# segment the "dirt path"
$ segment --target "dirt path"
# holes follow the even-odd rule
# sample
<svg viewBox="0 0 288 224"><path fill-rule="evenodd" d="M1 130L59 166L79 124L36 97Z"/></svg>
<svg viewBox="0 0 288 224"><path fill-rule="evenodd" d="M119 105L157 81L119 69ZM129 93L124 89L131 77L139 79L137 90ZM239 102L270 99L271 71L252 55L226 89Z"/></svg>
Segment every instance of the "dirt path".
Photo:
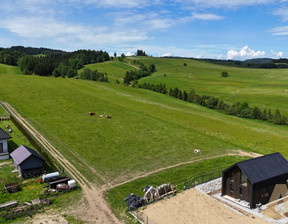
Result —
<svg viewBox="0 0 288 224"><path fill-rule="evenodd" d="M83 206L78 213L78 215L81 219L87 223L121 223L115 216L110 209L108 205L103 196L104 190L93 185L88 181L86 177L81 174L74 165L69 162L47 139L43 136L22 117L10 104L2 102L10 114L32 135L41 143L44 147L64 168L74 179L78 182L82 189L84 198L87 202L85 206Z"/></svg>
<svg viewBox="0 0 288 224"><path fill-rule="evenodd" d="M85 200L87 201L86 206L83 206L78 213L80 218L86 222L91 223L120 223L120 222L111 211L107 203L103 197L105 190L116 187L140 178L148 176L155 173L186 164L188 164L210 159L222 157L232 155L237 155L246 156L254 158L257 157L262 156L261 154L245 152L240 150L236 151L233 153L228 153L220 155L184 162L169 166L158 169L138 176L126 181L113 185L86 162L80 159L83 164L92 172L105 181L105 186L99 187L92 185L90 181L78 171L76 167L67 160L56 148L18 113L10 104L2 102L10 114L32 135L41 143L44 147L64 168L79 184L83 191L83 195ZM72 154L78 158L80 157L69 149Z"/></svg>
<svg viewBox="0 0 288 224"><path fill-rule="evenodd" d="M227 156L245 156L253 158L256 158L264 155L261 154L252 152L247 152L240 150L238 150L234 152L236 153L227 153L220 155L202 158L200 159L183 162L165 167L160 168L156 170L138 176L126 181L110 186L108 186L108 188L112 188L128 183L140 178L146 177L152 174L162 171L172 168L174 168L182 165L189 164L205 160L213 159L222 157Z"/></svg>

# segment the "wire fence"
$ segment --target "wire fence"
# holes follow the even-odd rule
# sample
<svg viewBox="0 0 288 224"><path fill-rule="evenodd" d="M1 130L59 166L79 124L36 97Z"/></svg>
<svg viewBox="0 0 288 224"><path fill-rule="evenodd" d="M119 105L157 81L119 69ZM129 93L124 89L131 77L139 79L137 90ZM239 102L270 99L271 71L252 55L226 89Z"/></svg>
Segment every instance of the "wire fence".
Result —
<svg viewBox="0 0 288 224"><path fill-rule="evenodd" d="M222 173L224 169L218 169L220 170L210 172L208 173L203 174L188 180L184 182L184 190L192 188L200 184L208 182L214 179L216 179L222 176Z"/></svg>

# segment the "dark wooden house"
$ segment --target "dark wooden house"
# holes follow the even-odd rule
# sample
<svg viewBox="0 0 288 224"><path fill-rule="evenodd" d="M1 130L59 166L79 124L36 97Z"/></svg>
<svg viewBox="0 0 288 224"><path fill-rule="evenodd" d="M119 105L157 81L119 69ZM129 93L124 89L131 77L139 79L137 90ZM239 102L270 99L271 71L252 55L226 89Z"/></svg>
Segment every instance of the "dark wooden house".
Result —
<svg viewBox="0 0 288 224"><path fill-rule="evenodd" d="M10 154L14 162L15 167L23 178L27 178L40 175L40 174L44 173L44 169L43 165L44 159L39 153L32 149L24 145L22 145L19 147Z"/></svg>
<svg viewBox="0 0 288 224"><path fill-rule="evenodd" d="M279 153L272 153L274 154L266 155L261 157L255 158L237 163L222 172L222 196L227 195L236 199L240 199L249 202L251 208L255 208L258 203L265 204L283 197L287 195L288 163L284 157Z"/></svg>
<svg viewBox="0 0 288 224"><path fill-rule="evenodd" d="M8 139L9 139L12 137L1 128L0 129L0 160L4 160L9 159L8 144Z"/></svg>

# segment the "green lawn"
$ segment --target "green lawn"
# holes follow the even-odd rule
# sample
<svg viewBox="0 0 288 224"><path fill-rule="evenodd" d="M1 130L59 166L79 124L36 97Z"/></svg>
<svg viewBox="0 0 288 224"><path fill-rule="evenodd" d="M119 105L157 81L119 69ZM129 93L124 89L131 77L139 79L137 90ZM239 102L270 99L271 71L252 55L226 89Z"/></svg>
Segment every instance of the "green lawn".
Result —
<svg viewBox="0 0 288 224"><path fill-rule="evenodd" d="M263 122L243 119L225 115L209 109L146 90L138 89L110 83L104 83L82 80L20 75L17 68L7 66L16 74L5 74L5 66L1 65L0 82L5 84L5 88L0 88L0 99L10 103L42 133L51 140L53 144L91 180L102 183L107 181L117 183L148 171L186 161L222 154L235 149L239 149L258 152L265 154L278 151L286 157L288 144L286 140L288 132L287 126L279 126ZM100 173L101 177L96 176L88 170L83 160ZM193 153L195 148L200 148L202 152L199 156ZM100 114L111 115L112 119L101 118ZM92 117L88 116L89 111L95 112L96 116ZM69 149L78 154L72 154ZM187 61L187 67L191 66Z"/></svg>

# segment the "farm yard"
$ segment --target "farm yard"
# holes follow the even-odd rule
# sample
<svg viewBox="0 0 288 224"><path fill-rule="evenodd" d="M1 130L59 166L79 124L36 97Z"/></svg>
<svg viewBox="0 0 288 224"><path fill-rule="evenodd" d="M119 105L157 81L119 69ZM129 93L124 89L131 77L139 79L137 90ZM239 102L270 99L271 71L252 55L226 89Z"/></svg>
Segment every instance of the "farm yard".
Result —
<svg viewBox="0 0 288 224"><path fill-rule="evenodd" d="M157 186L169 182L177 186L178 193L184 189L184 182L201 174L224 169L236 162L246 159L251 155L240 154L239 151L265 154L279 152L287 158L287 126L279 126L271 123L229 116L200 106L147 90L134 88L115 83L122 78L134 58L125 59L128 64L123 64L115 61L86 66L106 73L112 78L110 83L102 83L76 79L32 76L22 76L17 67L0 65L0 82L5 84L5 88L0 88L0 100L9 103L31 126L57 150L58 157L65 158L67 172L73 172L76 176L81 175L84 200L78 208L73 208L74 215L89 223L97 217L84 211L92 208L79 208L85 203L84 198L94 197L93 205L100 211L112 209L117 218L127 223L133 222L128 214L124 200L130 193L143 194L141 188L147 185ZM284 115L288 114L287 105L283 103L287 98L284 90L285 70L268 70L233 68L185 59L163 59L138 57L144 63L154 63L157 69L156 73L138 82L164 83L168 87L177 87L188 90L194 88L197 93L216 96L230 103L246 101L251 105L274 110L278 107ZM111 223L117 219L110 212L107 219L99 216L99 220L105 220ZM232 75L223 81L220 76L222 70L227 70ZM272 79L274 84L266 92L267 85ZM113 119L106 119L100 115L109 115ZM230 218L230 211L223 216ZM89 112L94 112L95 116L89 116ZM110 206L103 201L104 196ZM183 66L184 61L188 66Z"/></svg>

